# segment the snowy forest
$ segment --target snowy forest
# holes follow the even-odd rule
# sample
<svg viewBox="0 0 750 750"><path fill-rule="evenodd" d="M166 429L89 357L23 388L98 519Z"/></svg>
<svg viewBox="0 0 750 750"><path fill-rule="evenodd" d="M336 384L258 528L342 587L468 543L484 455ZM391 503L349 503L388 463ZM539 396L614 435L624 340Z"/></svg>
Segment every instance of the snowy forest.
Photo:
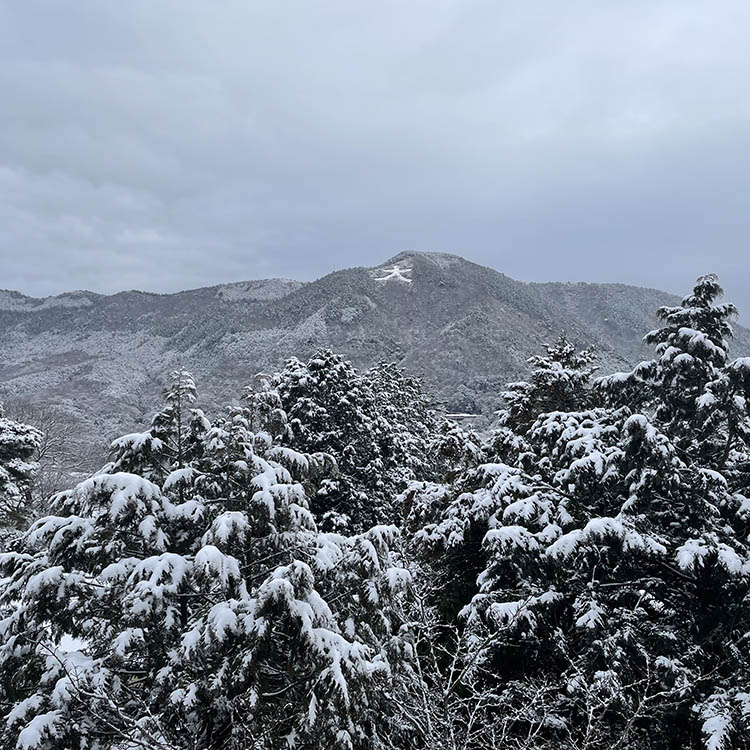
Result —
<svg viewBox="0 0 750 750"><path fill-rule="evenodd" d="M171 373L162 406L145 432L117 437L98 472L49 497L35 473L45 435L35 426L0 416L0 749L5 750L269 750L282 749L407 750L699 748L723 750L750 749L750 360L729 355L735 306L724 303L717 277L708 274L678 306L658 309L660 326L644 336L654 356L628 372L602 374L593 350L574 347L564 335L530 360L527 380L508 384L491 429L480 434L438 415L419 381L388 362L360 372L333 351L322 350L306 362L292 358L280 372L252 377L235 405L210 416L200 409L200 386L186 369Z"/></svg>

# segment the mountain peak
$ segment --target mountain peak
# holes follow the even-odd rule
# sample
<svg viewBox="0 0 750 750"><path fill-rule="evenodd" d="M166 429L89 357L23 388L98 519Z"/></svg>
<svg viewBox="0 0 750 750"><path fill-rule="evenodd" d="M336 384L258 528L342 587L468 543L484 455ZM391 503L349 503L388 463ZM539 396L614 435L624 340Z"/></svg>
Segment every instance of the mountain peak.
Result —
<svg viewBox="0 0 750 750"><path fill-rule="evenodd" d="M458 255L444 252L431 252L410 250L408 251L403 251L385 261L384 265L394 265L406 261L417 259L421 259L429 261L442 268L446 268L452 265L470 262Z"/></svg>

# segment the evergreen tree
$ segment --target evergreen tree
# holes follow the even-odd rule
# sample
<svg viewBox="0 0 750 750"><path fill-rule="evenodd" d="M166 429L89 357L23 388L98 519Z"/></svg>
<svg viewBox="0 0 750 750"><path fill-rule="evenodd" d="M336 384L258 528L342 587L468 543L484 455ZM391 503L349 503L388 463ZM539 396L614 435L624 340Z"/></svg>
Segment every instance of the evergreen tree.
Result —
<svg viewBox="0 0 750 750"><path fill-rule="evenodd" d="M399 535L394 527L377 527L352 538L318 532L301 481L316 459L275 444L267 433L253 431L251 409L235 408L211 425L203 416L198 432L182 426L191 437L176 450L178 424L171 392L167 409L153 421L161 435L115 442L124 448L113 464L56 498L54 514L37 520L12 551L0 555L0 708L4 725L0 748L106 750L117 747L188 748L361 748L377 747L393 712L390 706L404 656L398 634L399 623L392 602L409 580L391 550ZM126 460L149 478L121 468Z"/></svg>
<svg viewBox="0 0 750 750"><path fill-rule="evenodd" d="M0 533L4 529L18 527L26 521L30 508L32 480L37 465L34 459L43 438L42 434L35 428L4 417L2 406L0 403Z"/></svg>
<svg viewBox="0 0 750 750"><path fill-rule="evenodd" d="M261 389L250 392L254 410L267 420L264 426L273 431L278 441L300 452L327 455L335 461L339 474L328 477L316 487L311 507L316 518L325 528L343 530L362 530L378 523L399 521L399 511L395 497L418 472L423 476L433 471L429 448L429 436L434 420L417 379L407 377L395 366L381 365L362 375L346 360L330 351L323 349L306 363L293 359Z"/></svg>
<svg viewBox="0 0 750 750"><path fill-rule="evenodd" d="M716 696L724 696L734 718L726 723L727 747L744 747L741 739L750 728L740 709L749 669L743 645L750 636L750 613L746 606L750 560L747 540L737 536L722 518L729 492L714 473L681 462L676 446L644 416L621 410L541 415L528 435L536 473L494 459L461 475L448 488L431 487L414 504L430 507L433 520L419 531L415 540L436 581L432 602L445 625L463 621L475 646L464 658L483 667L481 678L492 694L503 696L497 708L498 730L512 743L533 735L533 747L655 747L692 746L700 728L694 720Z"/></svg>
<svg viewBox="0 0 750 750"><path fill-rule="evenodd" d="M393 363L382 362L365 372L365 377L374 393L378 414L387 421L389 440L384 446L386 470L392 474L398 488L411 479L432 477L440 465L430 448L437 426L437 421L421 379L406 375L403 369Z"/></svg>
<svg viewBox="0 0 750 750"><path fill-rule="evenodd" d="M555 411L578 411L592 404L591 379L598 368L594 366L595 354L593 347L579 352L567 339L566 331L562 331L555 343L547 347L547 356L533 355L528 361L532 371L528 380L511 383L502 394L508 408L500 413L500 424L519 434L525 433L540 414Z"/></svg>
<svg viewBox="0 0 750 750"><path fill-rule="evenodd" d="M614 403L627 403L637 408L653 409L655 420L675 442L684 454L718 470L725 468L732 450L738 442L746 449L749 428L746 405L748 366L746 360L729 361L729 341L733 335L730 320L738 312L733 304L716 304L723 292L715 273L698 278L691 295L684 298L680 306L659 308L658 315L664 322L663 326L648 333L643 342L655 345L657 358L640 363L631 373L618 373L598 381L599 389Z"/></svg>
<svg viewBox="0 0 750 750"><path fill-rule="evenodd" d="M435 455L435 459L438 465L438 476L449 480L462 470L481 464L482 452L482 441L473 430L464 428L459 424L449 419L445 419L439 426L430 443L429 450ZM424 477L424 473L419 476Z"/></svg>
<svg viewBox="0 0 750 750"><path fill-rule="evenodd" d="M750 422L750 358L729 359L729 341L733 333L729 321L738 312L733 304L716 304L723 292L714 273L698 278L692 294L687 296L678 307L662 307L658 312L665 325L647 334L644 340L656 345L656 358L639 364L632 372L615 374L599 380L596 388L612 404L623 403L652 412L654 421L663 432L669 436L685 461L720 473L720 481L727 481L730 492L721 509L726 521L741 535L749 531L744 508L750 506Z"/></svg>
<svg viewBox="0 0 750 750"><path fill-rule="evenodd" d="M729 340L732 336L732 330L728 320L738 312L733 304L714 304L724 294L715 274L699 277L692 294L685 297L680 306L659 308L658 315L664 322L664 326L647 334L644 339L646 343L655 345L658 358L651 363L651 367L639 368L635 373L645 375L657 401L655 416L679 442L685 443L690 440L683 432L696 424L698 400L704 393L706 386L713 381L728 361Z"/></svg>
<svg viewBox="0 0 750 750"><path fill-rule="evenodd" d="M134 473L155 482L160 483L175 470L185 468L201 449L201 437L208 427L208 422L202 410L189 407L197 401L197 390L192 374L185 369L172 371L168 384L163 393L165 404L163 409L154 415L149 429L142 433L133 433L122 436L112 442L112 462L108 467L108 471L124 471Z"/></svg>

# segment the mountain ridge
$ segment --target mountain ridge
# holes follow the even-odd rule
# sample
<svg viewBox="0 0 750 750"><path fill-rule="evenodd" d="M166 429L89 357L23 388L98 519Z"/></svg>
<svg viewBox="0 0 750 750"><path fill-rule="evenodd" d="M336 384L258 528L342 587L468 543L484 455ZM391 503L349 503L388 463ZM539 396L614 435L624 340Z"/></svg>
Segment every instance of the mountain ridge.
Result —
<svg viewBox="0 0 750 750"><path fill-rule="evenodd" d="M618 282L555 281L526 281L513 278L494 268L480 264L453 253L425 251L401 251L377 266L354 266L332 271L312 281L302 281L285 277L267 277L260 279L247 279L184 289L171 292L160 292L143 289L124 289L109 293L96 292L86 289L67 290L56 294L40 297L36 297L15 289L0 288L0 296L5 294L21 298L30 302L38 303L70 297L86 295L100 299L110 298L125 294L147 295L157 297L168 297L206 290L212 290L251 284L262 284L278 282L293 285L297 287L315 283L333 274L353 270L371 270L412 257L421 257L432 261L440 267L439 259L445 259L452 262L458 262L482 269L486 269L519 283L534 286L569 286L620 287L650 291L678 299L678 295L656 288Z"/></svg>
<svg viewBox="0 0 750 750"><path fill-rule="evenodd" d="M80 291L44 298L28 298L18 292L0 291L0 398L9 408L51 406L68 420L75 437L104 445L116 435L143 427L158 403L164 376L177 366L194 370L204 405L210 411L234 400L256 372L275 370L290 356L308 357L319 347L331 347L362 369L384 359L395 361L410 373L422 376L441 407L454 412L481 411L488 413L497 408L502 384L525 374L526 360L565 329L576 346L596 346L603 370L625 369L649 355L640 338L656 324L656 308L679 301L676 296L657 290L622 284L591 284L583 282L522 282L453 254L404 251L377 266L340 269L308 283L285 279L248 280L165 294L129 290L106 296ZM738 325L734 349L750 353L750 332Z"/></svg>

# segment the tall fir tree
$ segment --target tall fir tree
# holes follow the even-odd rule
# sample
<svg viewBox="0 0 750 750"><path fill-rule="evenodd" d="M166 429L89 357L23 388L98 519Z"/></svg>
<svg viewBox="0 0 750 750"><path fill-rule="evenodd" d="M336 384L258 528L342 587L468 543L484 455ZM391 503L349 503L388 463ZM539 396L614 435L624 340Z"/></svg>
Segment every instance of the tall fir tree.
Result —
<svg viewBox="0 0 750 750"><path fill-rule="evenodd" d="M35 457L43 437L42 433L34 427L6 418L0 403L0 535L0 541L11 532L3 533L3 529L17 528L27 523L31 502L31 489L34 473L37 467Z"/></svg>
<svg viewBox="0 0 750 750"><path fill-rule="evenodd" d="M618 373L598 380L596 386L601 395L613 404L628 402L635 407L653 412L653 421L674 443L684 461L718 472L730 491L720 508L737 533L746 533L749 529L744 508L750 507L750 411L750 357L729 358L729 344L732 334L730 321L738 312L732 303L718 304L723 292L715 274L709 274L698 279L692 294L684 298L680 306L659 308L658 314L665 325L645 335L644 342L656 345L656 358L640 363L632 372Z"/></svg>
<svg viewBox="0 0 750 750"><path fill-rule="evenodd" d="M655 420L674 441L683 454L719 470L725 467L733 448L739 444L744 451L747 447L748 425L746 404L749 366L746 359L729 362L729 342L733 334L730 321L738 312L732 303L718 304L723 292L715 273L698 278L692 293L684 298L679 306L659 308L658 315L664 325L644 336L644 342L655 346L656 358L641 363L630 373L619 373L600 379L597 385L612 403L627 403L638 408L649 408L653 410Z"/></svg>
<svg viewBox="0 0 750 750"><path fill-rule="evenodd" d="M208 427L208 422L202 410L190 407L197 401L197 390L192 373L181 368L170 373L168 384L163 393L164 407L153 416L149 429L141 433L133 433L121 436L112 443L112 460L108 470L131 472L158 483L162 481L175 470L184 468L202 449L202 437Z"/></svg>
<svg viewBox="0 0 750 750"><path fill-rule="evenodd" d="M557 340L547 347L547 356L534 355L528 359L532 371L528 380L510 383L502 394L507 406L499 415L501 424L520 434L528 430L540 414L555 411L574 411L587 408L592 402L591 378L598 368L594 363L596 356L593 348L579 351L568 341L566 332L562 331Z"/></svg>
<svg viewBox="0 0 750 750"><path fill-rule="evenodd" d="M382 362L365 372L364 376L373 391L379 415L387 421L389 438L384 447L387 470L397 482L396 490L400 489L404 482L417 478L431 477L440 467L440 462L431 449L431 445L438 423L429 398L425 391L423 381L419 378L406 375L403 369L394 363Z"/></svg>
<svg viewBox="0 0 750 750"><path fill-rule="evenodd" d="M315 490L311 506L315 516L324 528L354 531L362 530L378 523L399 521L400 511L396 497L410 479L434 472L429 446L434 417L423 394L421 382L406 376L396 366L382 365L360 374L344 357L322 349L306 363L292 358L281 372L266 381L265 389L254 389L248 393L258 414L266 416L268 428L279 442L301 452L327 455L335 461L339 473L322 481Z"/></svg>

